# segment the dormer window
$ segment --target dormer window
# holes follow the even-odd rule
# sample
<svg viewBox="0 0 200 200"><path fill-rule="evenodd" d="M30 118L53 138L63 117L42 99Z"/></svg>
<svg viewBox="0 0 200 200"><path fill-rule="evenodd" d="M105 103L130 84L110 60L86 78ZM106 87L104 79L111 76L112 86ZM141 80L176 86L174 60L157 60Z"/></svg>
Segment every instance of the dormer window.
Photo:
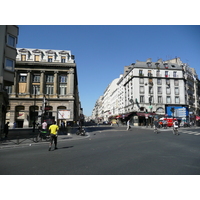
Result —
<svg viewBox="0 0 200 200"><path fill-rule="evenodd" d="M160 63L156 62L155 64L158 69L160 67Z"/></svg>
<svg viewBox="0 0 200 200"><path fill-rule="evenodd" d="M26 56L27 55L23 54L21 56L21 61L26 61Z"/></svg>
<svg viewBox="0 0 200 200"><path fill-rule="evenodd" d="M164 66L167 70L168 68L168 63L164 63Z"/></svg>
<svg viewBox="0 0 200 200"><path fill-rule="evenodd" d="M61 56L61 63L65 63L66 61L66 56Z"/></svg>
<svg viewBox="0 0 200 200"><path fill-rule="evenodd" d="M152 65L152 63L150 62L148 62L146 63L148 67L151 67Z"/></svg>

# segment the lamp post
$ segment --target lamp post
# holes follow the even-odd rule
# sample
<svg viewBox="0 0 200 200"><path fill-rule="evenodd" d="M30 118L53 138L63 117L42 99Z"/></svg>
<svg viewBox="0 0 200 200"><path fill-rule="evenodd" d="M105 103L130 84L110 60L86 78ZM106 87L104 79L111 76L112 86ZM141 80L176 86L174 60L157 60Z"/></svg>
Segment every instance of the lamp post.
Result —
<svg viewBox="0 0 200 200"><path fill-rule="evenodd" d="M35 112L36 108L35 110L36 104L36 87L32 87L34 88L33 92L34 90L34 114L33 127L33 132L35 132L35 131L36 119L35 121L36 116Z"/></svg>
<svg viewBox="0 0 200 200"><path fill-rule="evenodd" d="M152 101L152 96L149 96L149 101L150 107L149 105L150 111L152 113L152 110L153 106L151 105ZM151 114L151 123L150 121L151 125L151 129L152 127L152 121L153 115Z"/></svg>

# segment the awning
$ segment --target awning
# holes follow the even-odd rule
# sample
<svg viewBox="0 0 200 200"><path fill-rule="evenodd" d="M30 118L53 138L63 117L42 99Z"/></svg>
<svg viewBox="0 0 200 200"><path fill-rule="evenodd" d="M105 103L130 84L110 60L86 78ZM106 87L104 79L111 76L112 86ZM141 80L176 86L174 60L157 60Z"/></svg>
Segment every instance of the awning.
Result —
<svg viewBox="0 0 200 200"><path fill-rule="evenodd" d="M200 120L200 116L196 116L196 120Z"/></svg>
<svg viewBox="0 0 200 200"><path fill-rule="evenodd" d="M139 112L135 113L140 117L150 117L148 116L156 115L156 113L137 113Z"/></svg>

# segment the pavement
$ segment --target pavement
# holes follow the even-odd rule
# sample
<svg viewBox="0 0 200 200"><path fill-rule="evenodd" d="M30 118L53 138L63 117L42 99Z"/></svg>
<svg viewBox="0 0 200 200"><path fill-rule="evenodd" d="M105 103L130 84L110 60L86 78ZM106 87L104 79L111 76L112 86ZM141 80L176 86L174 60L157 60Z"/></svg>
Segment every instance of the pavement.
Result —
<svg viewBox="0 0 200 200"><path fill-rule="evenodd" d="M17 128L15 129L9 129L9 132L7 138L4 137L0 139L0 149L9 148L20 147L27 146L38 145L46 143L50 143L44 139L40 140L42 141L37 141L36 138L39 132L37 129L33 132L33 129L31 128ZM77 135L76 132L78 128L79 127L69 127L64 131L59 131L58 136L58 143L62 141L78 140L86 138L90 137L88 133L84 136Z"/></svg>

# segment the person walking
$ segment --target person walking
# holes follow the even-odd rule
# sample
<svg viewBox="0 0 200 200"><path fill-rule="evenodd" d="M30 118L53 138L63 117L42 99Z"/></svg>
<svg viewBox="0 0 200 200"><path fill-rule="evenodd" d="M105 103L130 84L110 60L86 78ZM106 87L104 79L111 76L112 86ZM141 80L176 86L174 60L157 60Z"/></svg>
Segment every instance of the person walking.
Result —
<svg viewBox="0 0 200 200"><path fill-rule="evenodd" d="M158 135L158 127L159 123L158 123L157 119L155 119L153 125L154 123L154 134L156 132Z"/></svg>
<svg viewBox="0 0 200 200"><path fill-rule="evenodd" d="M128 120L127 123L127 132L130 128L131 130L130 121L130 120Z"/></svg>
<svg viewBox="0 0 200 200"><path fill-rule="evenodd" d="M47 123L45 119L44 122L42 124L42 131L46 131L47 129Z"/></svg>
<svg viewBox="0 0 200 200"><path fill-rule="evenodd" d="M8 121L4 126L5 139L6 137L7 139L8 134L9 126L8 127L9 123Z"/></svg>
<svg viewBox="0 0 200 200"><path fill-rule="evenodd" d="M52 125L51 124L49 128L50 132L50 138L51 136L49 147L49 151L51 151L51 148L54 141L55 148L54 149L55 151L57 148L57 143L58 131L59 129L58 124L57 126L55 120L54 123Z"/></svg>

